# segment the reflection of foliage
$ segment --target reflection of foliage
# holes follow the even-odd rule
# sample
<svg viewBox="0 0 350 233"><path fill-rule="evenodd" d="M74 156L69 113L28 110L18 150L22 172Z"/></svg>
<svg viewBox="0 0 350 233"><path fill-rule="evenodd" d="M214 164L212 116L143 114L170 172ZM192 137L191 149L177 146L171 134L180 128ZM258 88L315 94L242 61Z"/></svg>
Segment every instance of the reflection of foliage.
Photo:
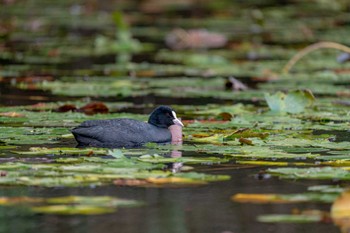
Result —
<svg viewBox="0 0 350 233"><path fill-rule="evenodd" d="M71 215L73 214L88 215L105 214L115 212L117 207L129 207L138 206L143 203L136 201L107 196L98 196L94 197L84 196L66 196L62 197L47 198L31 197L0 197L0 205L12 206L21 205L26 209L35 213L48 214L54 214Z"/></svg>

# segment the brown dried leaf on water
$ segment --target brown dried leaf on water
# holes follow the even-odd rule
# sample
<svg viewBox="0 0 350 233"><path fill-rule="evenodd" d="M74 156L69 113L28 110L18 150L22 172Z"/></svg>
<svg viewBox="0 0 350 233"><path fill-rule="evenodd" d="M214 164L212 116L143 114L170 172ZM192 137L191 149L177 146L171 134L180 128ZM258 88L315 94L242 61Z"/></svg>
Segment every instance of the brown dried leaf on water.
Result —
<svg viewBox="0 0 350 233"><path fill-rule="evenodd" d="M49 50L47 54L48 54L49 57L58 57L60 54L60 50L56 48Z"/></svg>
<svg viewBox="0 0 350 233"><path fill-rule="evenodd" d="M233 116L231 113L225 112L223 112L218 115L218 119L222 120L223 121L232 121L230 120L234 117Z"/></svg>
<svg viewBox="0 0 350 233"><path fill-rule="evenodd" d="M7 174L7 171L0 171L0 176L3 177L7 176L8 172Z"/></svg>
<svg viewBox="0 0 350 233"><path fill-rule="evenodd" d="M87 104L79 109L80 112L84 112L87 115L93 115L99 113L105 114L109 112L109 110L107 106L103 103L101 102L94 102Z"/></svg>
<svg viewBox="0 0 350 233"><path fill-rule="evenodd" d="M60 106L55 110L58 112L70 112L68 111L77 112L82 112L86 114L87 115L93 115L99 113L100 113L104 114L109 112L109 110L107 106L104 103L100 102L91 102L93 103L89 103L80 108L78 108L73 104L65 104L61 106Z"/></svg>
<svg viewBox="0 0 350 233"><path fill-rule="evenodd" d="M19 117L25 117L25 115L21 113L13 112L2 112L1 114L0 112L0 116L5 117L10 117L14 118Z"/></svg>
<svg viewBox="0 0 350 233"><path fill-rule="evenodd" d="M30 84L41 83L43 81L52 81L55 79L51 76L28 76L26 77L21 77L15 78L15 81L18 82Z"/></svg>
<svg viewBox="0 0 350 233"><path fill-rule="evenodd" d="M227 43L227 39L225 35L218 33L210 32L205 29L194 29L186 30L179 28L173 30L167 35L165 39L166 45L172 49L176 50L187 49L197 49L214 48L218 48L222 47Z"/></svg>
<svg viewBox="0 0 350 233"><path fill-rule="evenodd" d="M244 138L240 138L239 141L243 146L243 144L250 145L254 145L252 141L253 140L251 140Z"/></svg>
<svg viewBox="0 0 350 233"><path fill-rule="evenodd" d="M60 106L55 110L58 112L66 112L73 111L71 112L77 111L77 107L75 105L71 104L65 104L61 106Z"/></svg>

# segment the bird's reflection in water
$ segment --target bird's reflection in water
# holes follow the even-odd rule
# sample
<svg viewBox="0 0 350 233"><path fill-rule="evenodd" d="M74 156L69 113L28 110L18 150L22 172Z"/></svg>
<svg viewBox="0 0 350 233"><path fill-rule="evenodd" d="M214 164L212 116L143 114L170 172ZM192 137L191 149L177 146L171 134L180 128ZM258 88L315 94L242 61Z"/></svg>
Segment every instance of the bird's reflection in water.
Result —
<svg viewBox="0 0 350 233"><path fill-rule="evenodd" d="M181 162L175 162L171 163L166 163L166 168L167 170L171 170L172 173L175 173L180 172L182 167L183 167L183 163ZM182 152L178 150L174 150L172 151L167 155L165 156L173 158L178 158L182 157Z"/></svg>
<svg viewBox="0 0 350 233"><path fill-rule="evenodd" d="M172 158L178 158L182 157L182 153L180 150L183 142L182 139L182 127L178 125L173 125L169 127L170 130L172 135L172 139L171 144L176 146L169 154L168 156ZM182 167L183 167L183 163L181 162L175 162L173 163L168 163L167 165L167 169L171 170L174 173L180 172Z"/></svg>
<svg viewBox="0 0 350 233"><path fill-rule="evenodd" d="M180 172L182 167L183 167L183 163L181 162L175 162L170 164L169 163L168 168L174 173ZM182 157L182 152L178 150L173 150L170 154L171 157L173 158L177 158Z"/></svg>

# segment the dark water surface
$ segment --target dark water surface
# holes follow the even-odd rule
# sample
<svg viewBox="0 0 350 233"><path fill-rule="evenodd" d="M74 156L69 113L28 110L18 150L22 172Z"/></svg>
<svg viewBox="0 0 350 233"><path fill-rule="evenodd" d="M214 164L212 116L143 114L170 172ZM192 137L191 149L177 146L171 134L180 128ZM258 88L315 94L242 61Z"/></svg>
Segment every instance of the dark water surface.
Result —
<svg viewBox="0 0 350 233"><path fill-rule="evenodd" d="M290 233L305 232L315 233L320 232L339 232L337 228L331 224L318 223L292 224L269 224L256 222L256 217L261 214L276 213L289 213L294 209L321 209L328 210L329 205L315 204L242 204L230 201L230 196L236 193L289 193L304 192L308 186L318 184L318 182L299 182L278 180L274 178L266 180L257 180L254 176L261 168L232 169L211 173L220 174L229 174L233 178L229 181L215 183L205 186L181 188L157 188L123 187L110 186L91 188L38 188L32 187L17 188L3 187L0 192L0 196L16 196L20 195L46 197L73 195L84 195L89 196L108 195L139 200L146 203L144 207L118 209L116 213L98 216L66 216L44 215L26 215L11 207L0 207L0 232L15 232L20 233L25 232L48 233L65 232L69 233L88 232L116 232L137 233L141 232L154 233L182 233L199 232L203 233L222 232L276 232L286 232Z"/></svg>

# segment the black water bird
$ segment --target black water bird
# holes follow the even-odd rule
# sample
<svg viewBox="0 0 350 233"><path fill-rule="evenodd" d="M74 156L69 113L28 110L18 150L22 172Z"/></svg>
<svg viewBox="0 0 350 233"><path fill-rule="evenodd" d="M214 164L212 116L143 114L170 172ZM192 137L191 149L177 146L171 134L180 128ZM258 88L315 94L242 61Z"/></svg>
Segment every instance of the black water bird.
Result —
<svg viewBox="0 0 350 233"><path fill-rule="evenodd" d="M137 147L149 142L160 143L165 143L170 142L172 138L171 133L168 127L175 124L183 126L182 122L177 118L174 110L167 106L159 106L151 113L147 123L139 121L133 119L123 118L107 120L92 120L86 121L71 130L75 138L78 143L78 147L104 147L108 148L129 147Z"/></svg>

